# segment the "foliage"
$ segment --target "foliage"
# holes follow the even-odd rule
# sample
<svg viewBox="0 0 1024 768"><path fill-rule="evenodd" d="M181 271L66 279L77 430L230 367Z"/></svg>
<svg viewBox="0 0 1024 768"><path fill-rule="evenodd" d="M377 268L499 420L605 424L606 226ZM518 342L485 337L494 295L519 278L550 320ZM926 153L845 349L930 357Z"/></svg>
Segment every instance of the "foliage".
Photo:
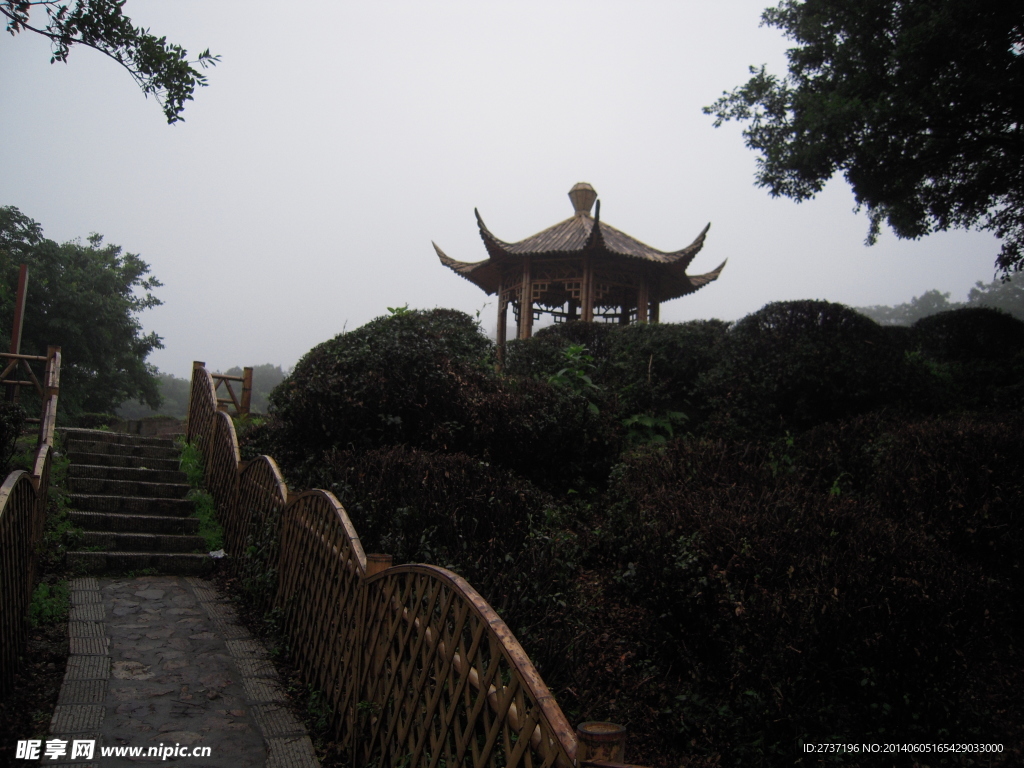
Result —
<svg viewBox="0 0 1024 768"><path fill-rule="evenodd" d="M593 382L591 376L596 368L593 356L588 353L585 346L571 343L563 352L563 367L547 378L548 383L560 387L565 387L587 399L588 408L592 414L596 415L600 412L596 404L589 397L600 392L601 388Z"/></svg>
<svg viewBox="0 0 1024 768"><path fill-rule="evenodd" d="M70 604L70 594L67 581L59 581L52 584L41 581L34 590L28 609L28 621L30 626L35 627L40 625L60 623L67 620Z"/></svg>
<svg viewBox="0 0 1024 768"><path fill-rule="evenodd" d="M881 325L889 325L910 326L919 319L955 308L957 305L949 302L949 292L943 293L936 290L930 290L918 297L912 298L910 302L901 304L893 307L878 305L866 307L859 307L855 309Z"/></svg>
<svg viewBox="0 0 1024 768"><path fill-rule="evenodd" d="M772 193L801 201L815 196L835 173L842 172L870 219L869 242L874 242L884 220L900 238L918 238L937 230L978 227L993 232L1004 241L995 265L1006 274L1024 267L1024 190L1018 170L1024 162L1020 128L1024 120L1024 32L1018 7L996 0L869 0L783 0L763 13L762 23L780 29L796 45L787 51L788 73L783 79L752 66L750 80L705 109L718 126L729 120L744 121L746 146L760 153L756 181Z"/></svg>
<svg viewBox="0 0 1024 768"><path fill-rule="evenodd" d="M0 472L6 477L11 460L17 450L17 441L23 428L27 414L22 406L16 403L0 402Z"/></svg>
<svg viewBox="0 0 1024 768"><path fill-rule="evenodd" d="M74 427L109 431L115 428L121 423L121 419L117 415L109 413L79 413L71 421Z"/></svg>
<svg viewBox="0 0 1024 768"><path fill-rule="evenodd" d="M178 467L186 474L187 481L191 487L188 497L193 503L192 516L200 520L198 535L204 538L206 552L223 549L223 531L217 517L215 503L211 494L203 488L205 469L204 457L195 444L183 441L179 443L181 451Z"/></svg>
<svg viewBox="0 0 1024 768"><path fill-rule="evenodd" d="M999 309L1012 315L1019 320L1024 321L1024 280L1019 279L996 281L986 284L979 281L968 293L968 305L989 307L995 309Z"/></svg>
<svg viewBox="0 0 1024 768"><path fill-rule="evenodd" d="M719 361L730 324L717 320L674 323L637 324L614 328L609 335L609 361L601 381L616 393L621 411L627 414L643 413L688 412L696 407L698 380Z"/></svg>
<svg viewBox="0 0 1024 768"><path fill-rule="evenodd" d="M195 444L182 441L178 444L181 452L179 460L179 469L186 474L187 483L194 489L201 487L204 479L205 469L204 457Z"/></svg>
<svg viewBox="0 0 1024 768"><path fill-rule="evenodd" d="M399 445L449 453L465 453L516 471L542 485L574 483L583 467L592 475L600 475L618 452L610 420L592 415L587 400L573 391L530 380L505 380L493 373L491 345L468 315L450 310L409 311L381 318L314 348L301 359L291 374L271 395L271 417L265 426L252 429L245 451L272 454L291 476L302 475L302 465L333 448L363 450Z"/></svg>
<svg viewBox="0 0 1024 768"><path fill-rule="evenodd" d="M649 444L664 443L675 436L675 428L686 423L687 419L685 412L669 411L662 414L635 414L623 420L623 424L627 429L627 442L633 444Z"/></svg>
<svg viewBox="0 0 1024 768"><path fill-rule="evenodd" d="M1024 422L1019 415L1011 420L963 418L916 423L870 418L823 427L780 445L684 440L627 458L614 476L612 551L622 598L648 608L662 669L671 669L660 725L673 735L674 753L716 755L729 764L774 765L798 752L802 741L833 741L854 732L871 741L898 737L912 742L936 734L1014 739L1019 729L1013 628L1021 621L1021 513L1024 491L1019 472ZM787 471L779 471L780 450L785 451Z"/></svg>
<svg viewBox="0 0 1024 768"><path fill-rule="evenodd" d="M143 334L138 314L161 303L151 292L162 284L149 274L149 266L135 254L123 253L119 246L103 245L102 237L93 233L86 244L71 242L60 245L43 237L41 226L13 207L0 207L0 323L10 328L13 317L19 262L28 264L29 276L22 349L25 354L45 355L48 344L62 347L60 412L67 417L85 412L109 413L127 399L137 397L155 407L160 403L153 367L145 362L151 351L163 346L156 333Z"/></svg>
<svg viewBox="0 0 1024 768"><path fill-rule="evenodd" d="M819 301L774 302L734 324L722 344L719 363L701 377L699 389L708 418L703 429L710 434L777 434L787 429L803 429L821 422L865 412L891 402L899 386L897 376L903 365L902 351L889 343L889 338L875 322L842 305Z"/></svg>
<svg viewBox="0 0 1024 768"><path fill-rule="evenodd" d="M203 69L215 65L221 58L205 50L193 61L189 61L186 49L153 35L146 29L134 26L121 10L125 0L75 0L71 2L58 2L54 0L0 0L0 13L7 18L7 31L12 35L27 30L48 38L52 44L52 62L66 62L71 48L76 45L83 45L97 50L123 66L131 75L146 96L154 95L162 107L169 124L179 121L186 102L192 100L195 88L208 85L206 75L194 68L194 64ZM41 5L47 15L46 26L32 25L31 13Z"/></svg>
<svg viewBox="0 0 1024 768"><path fill-rule="evenodd" d="M914 325L912 339L921 353L948 376L951 387L950 397L958 408L985 408L1000 404L1011 408L1019 404L1024 377L1024 322L999 310L978 306L952 310L921 319Z"/></svg>

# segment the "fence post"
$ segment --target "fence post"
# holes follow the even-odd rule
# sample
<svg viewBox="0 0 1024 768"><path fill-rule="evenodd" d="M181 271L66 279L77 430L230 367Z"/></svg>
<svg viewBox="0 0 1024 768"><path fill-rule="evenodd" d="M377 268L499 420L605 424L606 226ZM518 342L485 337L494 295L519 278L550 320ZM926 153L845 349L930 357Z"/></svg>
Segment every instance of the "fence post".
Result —
<svg viewBox="0 0 1024 768"><path fill-rule="evenodd" d="M578 739L577 758L577 764L582 766L586 762L597 761L619 763L625 763L625 744L627 732L624 726L607 722L585 722L579 724L576 729Z"/></svg>
<svg viewBox="0 0 1024 768"><path fill-rule="evenodd" d="M250 411L252 384L253 370L252 366L243 368L243 377L241 397L239 408L239 415L248 415Z"/></svg>

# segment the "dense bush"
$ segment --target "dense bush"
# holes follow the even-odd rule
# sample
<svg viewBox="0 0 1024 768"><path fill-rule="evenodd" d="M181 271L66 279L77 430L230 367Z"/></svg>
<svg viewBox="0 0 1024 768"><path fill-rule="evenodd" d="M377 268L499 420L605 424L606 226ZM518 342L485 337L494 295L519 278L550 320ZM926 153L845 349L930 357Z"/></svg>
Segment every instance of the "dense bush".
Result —
<svg viewBox="0 0 1024 768"><path fill-rule="evenodd" d="M24 407L17 403L0 402L0 473L4 479L10 469L10 462L16 450L16 442L21 433L27 416Z"/></svg>
<svg viewBox="0 0 1024 768"><path fill-rule="evenodd" d="M317 463L316 472L307 477L310 485L331 490L345 506L366 551L391 553L397 562L428 562L454 570L472 583L522 639L529 638L534 653L544 660L555 659L558 644L564 644L565 594L573 588L561 556L567 545L562 534L548 525L553 500L519 475L463 454L445 454L398 446L368 451L330 451Z"/></svg>
<svg viewBox="0 0 1024 768"><path fill-rule="evenodd" d="M722 321L712 320L670 324L640 324L618 327L609 335L610 361L605 378L619 398L621 412L626 415L643 412L681 411L694 416L702 407L696 395L699 377L718 363L729 325Z"/></svg>
<svg viewBox="0 0 1024 768"><path fill-rule="evenodd" d="M1012 682L1021 667L1012 628L1020 625L1020 509L1024 508L1024 484L1018 479L1024 419L1008 425L959 419L876 431L861 423L819 435L806 445L786 440L760 446L716 441L678 442L665 451L636 454L619 469L612 491L618 501L614 543L623 594L649 608L661 639L662 669L670 669L679 687L674 699L663 702L663 723L677 738L673 751L719 753L730 764L769 765L798 753L800 741L871 741L986 740L1014 744L1019 737L1020 702ZM831 459L846 468L827 490L818 486ZM838 452L855 453L856 459L821 456ZM813 470L802 465L808 456L817 461Z"/></svg>
<svg viewBox="0 0 1024 768"><path fill-rule="evenodd" d="M290 475L304 485L304 467L330 449L365 450L401 445L432 451L468 454L515 470L548 488L598 482L617 456L618 443L610 415L593 414L586 399L570 389L557 388L541 380L505 380L494 373L490 360L491 346L468 315L450 310L406 311L379 319L316 347L298 362L293 372L271 395L272 418L251 432L246 455L258 450L275 456Z"/></svg>
<svg viewBox="0 0 1024 768"><path fill-rule="evenodd" d="M346 506L367 549L452 567L478 587L517 632L572 718L625 721L640 741L631 759L650 764L766 766L793 762L803 741L978 741L1024 744L1019 637L1024 591L1021 512L1024 507L1024 422L1019 397L1022 334L994 313L939 315L913 328L884 328L840 305L809 301L771 304L732 326L717 321L619 327L589 323L560 325L508 346L503 374L494 373L490 346L467 315L446 310L396 313L314 348L274 393L271 417L242 436L244 457L263 451L278 458L293 488L329 487ZM636 415L663 421L677 410L690 416L686 438L637 450L624 433ZM1002 766L1021 756L1008 749ZM846 764L882 765L871 758Z"/></svg>
<svg viewBox="0 0 1024 768"><path fill-rule="evenodd" d="M737 322L727 334L718 365L702 377L699 391L709 418L707 431L713 434L770 434L803 429L825 421L856 415L891 403L898 390L903 356L884 331L870 319L842 305L819 301L774 302Z"/></svg>
<svg viewBox="0 0 1024 768"><path fill-rule="evenodd" d="M943 371L949 380L950 400L961 408L981 408L999 405L1019 408L1024 380L1024 322L999 310L981 307L957 309L923 318L913 325L911 338L917 349Z"/></svg>

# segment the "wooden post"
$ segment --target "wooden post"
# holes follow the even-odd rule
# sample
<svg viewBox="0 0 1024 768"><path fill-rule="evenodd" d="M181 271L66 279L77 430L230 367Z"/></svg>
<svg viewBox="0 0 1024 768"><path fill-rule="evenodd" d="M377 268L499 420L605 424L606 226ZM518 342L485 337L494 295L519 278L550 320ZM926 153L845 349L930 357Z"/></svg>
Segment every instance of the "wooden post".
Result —
<svg viewBox="0 0 1024 768"><path fill-rule="evenodd" d="M497 312L498 310L496 337L496 350L499 371L504 362L504 355L507 332L507 302L505 301L504 282L500 281L497 295L498 299L497 304Z"/></svg>
<svg viewBox="0 0 1024 768"><path fill-rule="evenodd" d="M583 273L583 278L581 288L581 307L582 305L581 318L583 322L593 322L594 296L594 286L592 258L589 254L584 256Z"/></svg>
<svg viewBox="0 0 1024 768"><path fill-rule="evenodd" d="M393 560L393 556L389 554L369 553L366 556L366 568L365 575L367 578L375 575L391 567Z"/></svg>
<svg viewBox="0 0 1024 768"><path fill-rule="evenodd" d="M660 302L656 301L651 301L651 322L656 323L660 322Z"/></svg>
<svg viewBox="0 0 1024 768"><path fill-rule="evenodd" d="M524 260L523 265L522 282L520 287L519 314L519 321L516 336L520 339L528 339L532 334L533 315L532 310L532 281L531 260L528 255Z"/></svg>
<svg viewBox="0 0 1024 768"><path fill-rule="evenodd" d="M247 415L250 413L253 367L245 367L243 370L243 377L241 398L239 410L239 415Z"/></svg>
<svg viewBox="0 0 1024 768"><path fill-rule="evenodd" d="M10 347L9 352L13 354L20 354L24 318L27 296L28 270L27 264L21 264L19 270L19 278L15 304ZM18 402L19 388L17 384L6 387L6 401L11 402ZM18 371L17 365L14 370Z"/></svg>
<svg viewBox="0 0 1024 768"><path fill-rule="evenodd" d="M580 766L587 762L598 761L618 763L625 763L625 754L626 730L623 726L606 722L585 722L578 725L576 729L578 739L577 762Z"/></svg>
<svg viewBox="0 0 1024 768"><path fill-rule="evenodd" d="M648 323L649 293L649 288L647 274L642 274L640 284L638 291L637 306L637 323Z"/></svg>

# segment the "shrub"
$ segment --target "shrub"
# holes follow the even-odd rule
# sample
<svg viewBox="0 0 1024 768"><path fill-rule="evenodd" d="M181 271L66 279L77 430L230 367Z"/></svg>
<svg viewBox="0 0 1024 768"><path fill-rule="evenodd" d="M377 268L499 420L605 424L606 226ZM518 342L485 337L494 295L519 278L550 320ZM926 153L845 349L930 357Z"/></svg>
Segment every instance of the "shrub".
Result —
<svg viewBox="0 0 1024 768"><path fill-rule="evenodd" d="M396 445L447 453L463 453L507 467L547 486L572 485L584 470L588 482L600 481L617 452L618 444L610 416L594 416L586 396L533 380L505 380L496 375L489 364L490 345L467 315L449 310L409 311L379 319L312 349L297 365L292 375L271 394L273 411L266 424L252 428L242 446L246 458L259 451L273 455L292 479L306 486L305 468L329 450L370 450Z"/></svg>
<svg viewBox="0 0 1024 768"><path fill-rule="evenodd" d="M802 438L755 444L705 440L673 443L661 450L636 452L616 472L611 491L619 501L609 528L616 532L611 550L623 596L649 609L660 644L662 669L671 669L679 694L662 709L663 724L676 735L674 751L716 753L731 763L770 765L797 752L801 741L833 741L854 733L866 740L919 741L939 734L950 740L973 736L1013 743L1019 734L1019 703L1012 681L1020 675L1013 628L1020 623L1020 509L1024 507L1024 484L1020 483L1021 422L1006 425L953 419L899 427L876 417L845 426L830 425Z"/></svg>
<svg viewBox="0 0 1024 768"><path fill-rule="evenodd" d="M0 402L0 471L5 479L10 467L11 461L17 450L17 441L23 429L27 415L23 406L17 403Z"/></svg>
<svg viewBox="0 0 1024 768"><path fill-rule="evenodd" d="M821 301L774 302L737 322L729 331L722 346L721 362L702 376L697 388L709 415L708 434L780 434L786 430L801 430L822 422L866 412L890 403L898 392L903 360L902 353L875 322L845 306Z"/></svg>
<svg viewBox="0 0 1024 768"><path fill-rule="evenodd" d="M941 368L949 380L952 401L960 408L975 408L1001 405L1019 409L1021 389L1024 382L1024 322L999 310L983 307L970 307L945 312L919 320L912 328L912 339L917 348L937 368Z"/></svg>
<svg viewBox="0 0 1024 768"><path fill-rule="evenodd" d="M399 446L367 451L329 451L317 465L316 474L308 477L311 485L331 490L344 505L359 534L364 550L391 553L397 562L427 562L449 568L469 580L519 635L530 635L563 623L559 616L567 586L560 564L558 535L546 526L550 497L511 472L463 454L445 454Z"/></svg>
<svg viewBox="0 0 1024 768"><path fill-rule="evenodd" d="M718 363L729 325L718 320L671 324L637 324L615 328L609 335L610 363L603 380L618 396L620 410L623 414L656 413L667 411L680 411L691 415L702 409L695 397L699 377Z"/></svg>

